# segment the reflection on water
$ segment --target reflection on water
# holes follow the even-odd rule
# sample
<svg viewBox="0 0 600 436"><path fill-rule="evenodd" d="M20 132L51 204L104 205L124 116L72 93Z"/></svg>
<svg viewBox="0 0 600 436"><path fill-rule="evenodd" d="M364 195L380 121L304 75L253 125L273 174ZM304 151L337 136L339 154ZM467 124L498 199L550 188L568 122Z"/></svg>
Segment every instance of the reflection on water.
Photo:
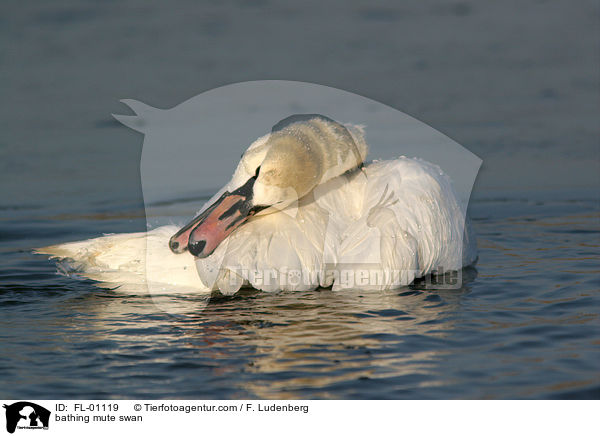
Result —
<svg viewBox="0 0 600 436"><path fill-rule="evenodd" d="M358 291L336 293L325 289L313 292L285 292L269 294L246 290L233 297L213 296L207 306L204 297L166 297L158 304L163 309L176 306L167 312L180 312L183 303L187 306L187 314L175 317L159 310L152 302L156 297L120 295L116 292L94 293L63 301L60 305L60 313L87 314L74 325L72 316L61 318L50 328L68 332L78 338L83 333L91 353L98 347L103 351L97 357L108 364L107 377L121 379L114 372L138 373L138 377L163 377L163 372L200 370L196 377L210 382L226 383L241 396L284 399L302 397L333 398L359 394L361 383L406 378L414 388L442 383L433 377L444 353L438 346L443 344L453 328L453 319L462 295L468 292L468 285L459 290L432 292L418 290L416 286L399 291L364 292ZM186 387L201 395L204 383L188 383ZM121 383L138 385L127 377ZM149 368L164 367L160 373ZM93 367L101 363L88 362ZM152 393L143 389L140 393Z"/></svg>
<svg viewBox="0 0 600 436"><path fill-rule="evenodd" d="M426 343L443 340L452 328L452 322L448 317L456 308L462 289L448 300L418 291L390 292L366 292L357 291L338 293L327 290L297 294L258 295L252 298L236 299L211 303L202 315L205 319L224 323L219 327L210 326L210 335L216 343L220 339L226 340L236 349L241 346L253 349L255 354L247 363L247 371L260 376L240 386L258 397L288 399L312 394L320 397L336 397L336 387L371 379L382 379L412 375L428 375L438 361L440 352L426 346L421 349L408 344L421 336Z"/></svg>

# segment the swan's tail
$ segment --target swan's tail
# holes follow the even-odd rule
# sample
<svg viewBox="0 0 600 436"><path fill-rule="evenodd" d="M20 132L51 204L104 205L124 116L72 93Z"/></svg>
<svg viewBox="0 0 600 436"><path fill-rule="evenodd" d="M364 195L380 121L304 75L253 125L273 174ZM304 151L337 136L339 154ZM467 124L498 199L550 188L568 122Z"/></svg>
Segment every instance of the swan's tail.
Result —
<svg viewBox="0 0 600 436"><path fill-rule="evenodd" d="M168 246L169 237L178 230L175 226L163 226L148 232L112 234L92 239L55 245L36 249L36 253L48 255L52 258L58 259L59 270L66 274L84 277L97 281L99 287L114 288L131 293L150 292L206 292L207 290L198 277L193 257L187 253L177 255L171 252Z"/></svg>

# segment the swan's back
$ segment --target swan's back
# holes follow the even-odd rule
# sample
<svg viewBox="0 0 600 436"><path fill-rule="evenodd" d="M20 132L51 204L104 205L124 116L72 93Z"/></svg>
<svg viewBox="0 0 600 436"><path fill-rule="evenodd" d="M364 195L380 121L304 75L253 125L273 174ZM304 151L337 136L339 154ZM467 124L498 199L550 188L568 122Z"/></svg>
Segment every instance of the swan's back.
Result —
<svg viewBox="0 0 600 436"><path fill-rule="evenodd" d="M437 271L460 270L463 266L475 262L476 251L464 207L459 205L450 180L437 166L422 160L402 157L397 160L373 163L365 168L366 178L360 217L348 225L340 244L338 261L339 265L361 265L368 270L383 273L385 279L362 287L383 288L410 284L416 278L420 278Z"/></svg>

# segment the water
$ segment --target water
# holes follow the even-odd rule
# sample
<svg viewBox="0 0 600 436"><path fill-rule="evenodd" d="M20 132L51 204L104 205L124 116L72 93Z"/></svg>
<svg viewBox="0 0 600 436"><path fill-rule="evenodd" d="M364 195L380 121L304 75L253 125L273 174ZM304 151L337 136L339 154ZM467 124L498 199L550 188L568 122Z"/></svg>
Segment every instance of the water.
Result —
<svg viewBox="0 0 600 436"><path fill-rule="evenodd" d="M374 7L357 2L327 3L216 2L197 12L190 4L175 9L145 1L130 1L124 10L114 14L112 3L60 1L52 3L3 4L1 33L3 98L0 160L0 398L10 398L600 398L600 202L598 196L598 93L597 6L595 2L540 1L487 3L407 2ZM265 294L248 291L230 298L214 298L206 309L201 298L160 302L187 307L187 317L174 317L160 310L149 297L122 294L57 274L56 264L31 252L33 247L93 237L105 232L132 232L146 229L139 178L140 136L110 121L108 114L125 112L117 99L134 97L160 107L170 107L205 90L228 83L269 78L301 80L339 87L395 106L451 136L484 160L470 208L479 244L479 262L465 272L461 290L436 290L421 283L393 292L312 292ZM215 187L200 186L202 194Z"/></svg>
<svg viewBox="0 0 600 436"><path fill-rule="evenodd" d="M326 289L311 292L266 294L248 290L237 296L213 298L206 309L201 298L160 304L186 304L187 316L172 316L160 310L149 296L130 295L96 288L91 281L73 279L57 274L55 264L29 252L29 244L43 245L65 237L77 239L87 236L85 229L125 231L136 225L135 210L124 210L111 215L52 217L33 207L2 211L2 228L0 294L2 350L0 392L3 397L24 398L281 398L597 398L600 394L598 371L600 335L598 313L600 308L599 239L599 202L583 194L578 198L544 200L485 198L473 202L471 208L480 248L478 265L464 270L464 285L459 290L437 290L420 283L397 291L336 293Z"/></svg>

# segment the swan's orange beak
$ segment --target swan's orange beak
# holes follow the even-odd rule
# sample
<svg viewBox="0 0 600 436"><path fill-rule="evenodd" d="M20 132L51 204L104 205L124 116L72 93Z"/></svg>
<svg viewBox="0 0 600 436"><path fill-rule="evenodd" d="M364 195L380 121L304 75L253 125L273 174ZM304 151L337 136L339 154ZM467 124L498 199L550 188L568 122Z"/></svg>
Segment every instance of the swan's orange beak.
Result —
<svg viewBox="0 0 600 436"><path fill-rule="evenodd" d="M226 192L214 203L172 236L169 242L170 249L175 253L181 253L188 249L192 255L201 258L211 255L221 242L238 227L257 211L262 208L252 208L252 188L257 178L253 177L241 187L237 189L232 193Z"/></svg>

